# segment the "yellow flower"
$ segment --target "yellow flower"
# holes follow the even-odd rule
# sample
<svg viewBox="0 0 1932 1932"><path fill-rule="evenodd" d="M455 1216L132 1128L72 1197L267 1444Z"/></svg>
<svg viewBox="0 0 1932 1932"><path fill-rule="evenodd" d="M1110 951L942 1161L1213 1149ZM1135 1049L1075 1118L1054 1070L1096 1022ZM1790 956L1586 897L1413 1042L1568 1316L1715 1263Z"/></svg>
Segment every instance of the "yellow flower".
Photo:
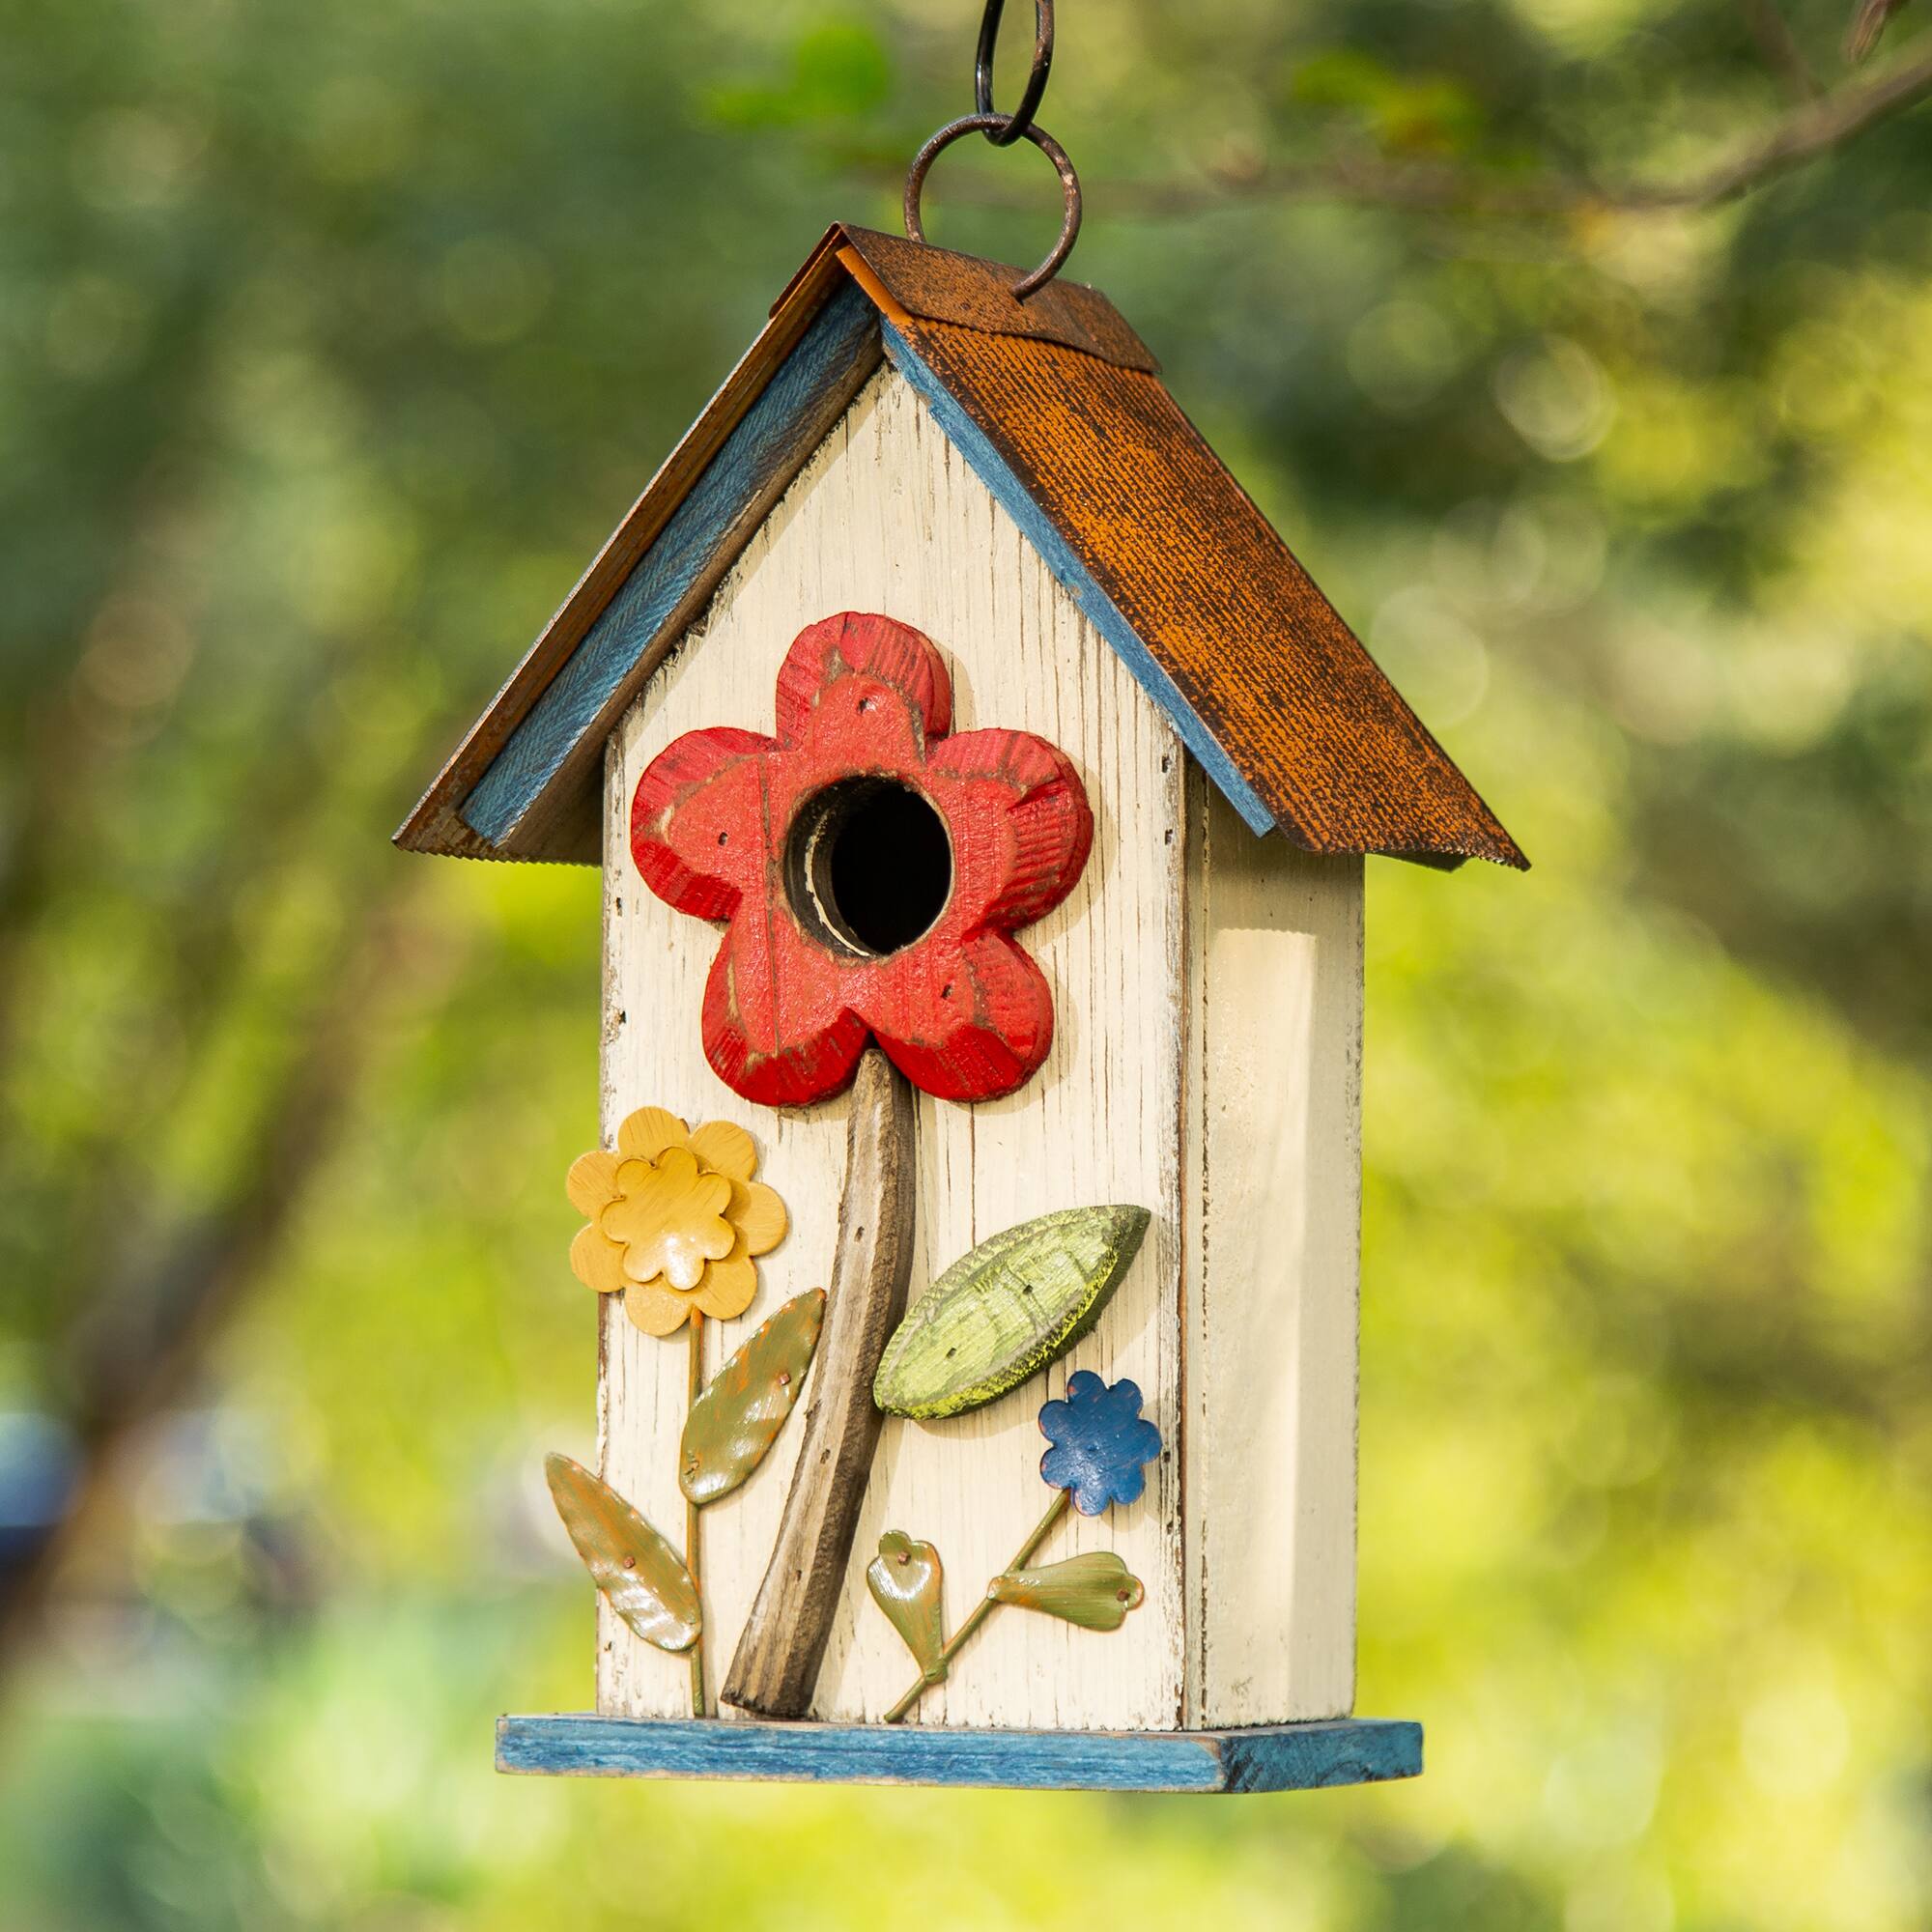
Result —
<svg viewBox="0 0 1932 1932"><path fill-rule="evenodd" d="M570 1260L577 1276L600 1293L623 1293L628 1319L647 1334L666 1337L681 1326L694 1309L716 1320L736 1317L748 1307L757 1288L753 1257L771 1251L786 1233L787 1215L777 1191L753 1179L757 1158L750 1133L728 1122L711 1122L691 1132L682 1120L660 1108L646 1107L629 1116L619 1130L617 1151L588 1152L574 1162L565 1184L570 1200L589 1221L573 1241Z"/></svg>

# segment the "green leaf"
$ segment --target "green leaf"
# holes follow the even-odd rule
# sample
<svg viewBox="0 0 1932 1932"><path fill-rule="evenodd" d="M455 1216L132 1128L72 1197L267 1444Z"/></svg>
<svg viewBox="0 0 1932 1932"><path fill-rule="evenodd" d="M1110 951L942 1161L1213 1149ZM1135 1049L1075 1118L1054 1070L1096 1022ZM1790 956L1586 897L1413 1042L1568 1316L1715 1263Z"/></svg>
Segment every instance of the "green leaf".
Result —
<svg viewBox="0 0 1932 1932"><path fill-rule="evenodd" d="M878 1556L867 1567L867 1582L872 1597L911 1651L927 1684L939 1682L947 1675L947 1666L941 1656L944 1643L942 1616L943 1571L938 1552L930 1543L914 1540L897 1531L889 1531L880 1538Z"/></svg>
<svg viewBox="0 0 1932 1932"><path fill-rule="evenodd" d="M636 1634L666 1651L688 1650L701 1633L701 1610L696 1587L678 1553L634 1508L593 1473L568 1457L554 1453L546 1459L546 1473L559 1515L596 1586Z"/></svg>
<svg viewBox="0 0 1932 1932"><path fill-rule="evenodd" d="M1128 1612L1144 1602L1144 1587L1118 1554L1110 1551L1085 1553L1042 1568L1009 1572L994 1578L987 1593L998 1602L1041 1611L1087 1629L1102 1631L1118 1630Z"/></svg>
<svg viewBox="0 0 1932 1932"><path fill-rule="evenodd" d="M1131 1206L1102 1206L1053 1212L997 1235L950 1266L906 1317L887 1347L874 1380L874 1401L882 1410L920 1419L934 1419L972 1410L1014 1389L1055 1360L1092 1328L1139 1248L1151 1218L1148 1209Z"/></svg>
<svg viewBox="0 0 1932 1932"><path fill-rule="evenodd" d="M720 1371L690 1410L680 1445L679 1483L687 1500L703 1507L740 1487L762 1461L795 1404L819 1339L827 1298L824 1289L814 1289L794 1298L764 1322Z"/></svg>

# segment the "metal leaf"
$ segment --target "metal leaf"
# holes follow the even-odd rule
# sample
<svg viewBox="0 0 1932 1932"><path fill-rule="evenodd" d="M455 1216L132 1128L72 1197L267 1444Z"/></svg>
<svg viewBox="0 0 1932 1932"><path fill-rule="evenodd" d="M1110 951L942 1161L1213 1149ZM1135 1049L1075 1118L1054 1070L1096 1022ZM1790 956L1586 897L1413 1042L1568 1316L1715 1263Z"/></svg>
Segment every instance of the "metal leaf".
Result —
<svg viewBox="0 0 1932 1932"><path fill-rule="evenodd" d="M689 1412L680 1445L679 1483L687 1499L697 1506L707 1505L738 1488L761 1463L793 1407L817 1346L827 1302L825 1290L815 1289L794 1298L769 1318L719 1372Z"/></svg>
<svg viewBox="0 0 1932 1932"><path fill-rule="evenodd" d="M1128 1612L1144 1602L1145 1589L1117 1553L1087 1552L1042 1568L1009 1572L993 1579L987 1593L998 1602L1042 1611L1087 1629L1101 1631L1118 1630Z"/></svg>
<svg viewBox="0 0 1932 1932"><path fill-rule="evenodd" d="M867 1581L871 1595L912 1653L927 1684L942 1681L948 1673L943 1657L942 1566L937 1550L930 1543L913 1540L901 1532L890 1531L881 1536L878 1556L867 1567Z"/></svg>
<svg viewBox="0 0 1932 1932"><path fill-rule="evenodd" d="M907 1316L887 1347L874 1381L874 1401L887 1411L922 1420L961 1414L1007 1394L1057 1359L1093 1327L1140 1246L1150 1220L1149 1210L1135 1206L1102 1206L1053 1212L995 1236L951 1265Z"/></svg>
<svg viewBox="0 0 1932 1932"><path fill-rule="evenodd" d="M546 1473L559 1515L594 1583L636 1634L668 1652L687 1651L701 1633L701 1612L698 1594L686 1566L675 1550L634 1508L593 1473L568 1457L554 1453L546 1459Z"/></svg>

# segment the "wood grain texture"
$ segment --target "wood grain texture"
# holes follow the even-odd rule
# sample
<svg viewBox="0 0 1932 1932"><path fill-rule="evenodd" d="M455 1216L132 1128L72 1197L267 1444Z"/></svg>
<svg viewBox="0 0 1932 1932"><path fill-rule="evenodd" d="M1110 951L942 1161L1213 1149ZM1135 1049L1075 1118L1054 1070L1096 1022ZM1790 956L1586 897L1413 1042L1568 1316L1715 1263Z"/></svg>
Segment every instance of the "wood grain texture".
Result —
<svg viewBox="0 0 1932 1932"><path fill-rule="evenodd" d="M1352 1706L1354 1653L1355 1422L1360 1196L1359 1102L1362 1009L1362 861L1306 855L1279 840L1256 840L1222 798L1196 778L1190 802L1188 913L1194 1007L1189 1034L1185 1465L1189 1622L1188 1723L1211 1726L1342 1716Z"/></svg>
<svg viewBox="0 0 1932 1932"><path fill-rule="evenodd" d="M503 1773L665 1778L705 1778L1226 1794L1329 1788L1416 1776L1422 1770L1422 1727L1413 1721L1366 1719L1236 1730L1176 1732L1160 1735L741 1722L730 1724L625 1720L585 1714L503 1717L497 1727L497 1768Z"/></svg>
<svg viewBox="0 0 1932 1932"><path fill-rule="evenodd" d="M628 804L645 765L682 732L725 724L770 732L775 675L803 620L842 610L883 611L923 631L947 656L957 729L1002 726L1037 732L1068 753L1094 807L1094 851L1073 893L1024 935L1053 990L1058 1024L1046 1064L1018 1094L973 1107L918 1098L919 1223L913 1293L985 1236L1053 1208L1115 1202L1142 1203L1154 1214L1144 1248L1094 1330L1065 1364L1137 1380L1165 1432L1179 1417L1183 757L1173 730L901 380L880 372L748 547L706 611L645 685L613 743L608 790L606 1126L645 1099L697 1119L727 1111L753 1128L765 1177L792 1212L791 1235L764 1263L762 1294L781 1299L825 1278L844 1164L847 1097L770 1113L732 1101L705 1060L697 1023L717 931L659 902L628 864ZM933 1542L944 1553L954 1627L1049 1499L1039 1477L1038 1401L1065 1385L1059 1367L1025 1390L945 1424L891 1424L883 1436L812 1708L830 1719L878 1719L905 1688L906 1655L866 1590L863 1568L889 1528ZM1171 1453L1150 1469L1147 1496L1100 1523L1069 1520L1053 1554L1115 1547L1148 1587L1148 1603L1120 1632L1098 1639L1043 1617L1001 1615L976 1640L973 1668L923 1698L914 1721L1172 1729L1180 1721L1182 1647L1179 1463ZM670 1447L682 1424L683 1366L604 1310L601 1442L606 1477L666 1520L679 1504ZM730 1504L705 1520L705 1606L713 1654L729 1656L765 1570L802 1433L793 1425ZM608 1615L600 1623L598 1706L612 1715L681 1716L685 1691L679 1673ZM734 1348L731 1324L706 1323L707 1347Z"/></svg>
<svg viewBox="0 0 1932 1932"><path fill-rule="evenodd" d="M723 1696L729 1704L771 1718L797 1719L809 1711L850 1559L882 1419L871 1399L872 1381L885 1342L902 1313L914 1253L914 1118L911 1089L877 1047L863 1053L849 1101L846 1169L825 1325L807 1410L797 1467L765 1575L738 1642Z"/></svg>

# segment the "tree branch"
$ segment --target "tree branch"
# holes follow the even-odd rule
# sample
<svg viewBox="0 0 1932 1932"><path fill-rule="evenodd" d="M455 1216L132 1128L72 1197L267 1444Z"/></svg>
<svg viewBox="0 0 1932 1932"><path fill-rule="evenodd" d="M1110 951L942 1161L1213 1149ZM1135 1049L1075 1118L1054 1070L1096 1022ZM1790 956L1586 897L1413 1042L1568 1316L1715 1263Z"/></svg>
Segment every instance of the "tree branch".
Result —
<svg viewBox="0 0 1932 1932"><path fill-rule="evenodd" d="M1466 163L1395 159L1381 155L1346 155L1278 166L1225 167L1192 183L1116 182L1106 185L1105 203L1111 213L1156 216L1181 215L1209 211L1240 198L1319 200L1533 219L1602 213L1650 214L1709 209L1733 201L1808 162L1843 148L1864 132L1932 95L1932 50L1872 82L1848 85L1795 106L1753 142L1719 162L1681 179L1617 185L1556 170L1519 174ZM988 205L1005 206L1020 199L998 189L977 196ZM975 189L962 182L955 192L967 195Z"/></svg>

